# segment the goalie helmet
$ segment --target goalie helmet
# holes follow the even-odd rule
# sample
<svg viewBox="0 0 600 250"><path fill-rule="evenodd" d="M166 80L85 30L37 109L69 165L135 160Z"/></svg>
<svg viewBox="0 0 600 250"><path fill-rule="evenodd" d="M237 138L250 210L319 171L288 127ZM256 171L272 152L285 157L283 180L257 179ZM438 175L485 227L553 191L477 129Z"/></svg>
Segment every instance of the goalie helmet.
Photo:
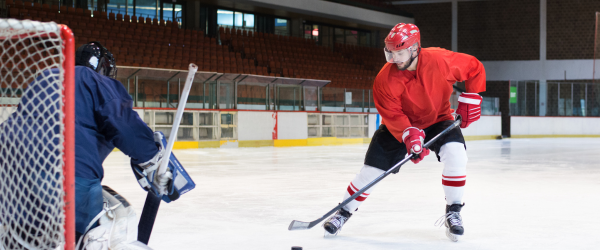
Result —
<svg viewBox="0 0 600 250"><path fill-rule="evenodd" d="M76 52L76 60L75 64L77 65L89 67L100 74L115 79L117 70L115 60L111 52L103 46L98 42L94 41L83 45L78 48Z"/></svg>

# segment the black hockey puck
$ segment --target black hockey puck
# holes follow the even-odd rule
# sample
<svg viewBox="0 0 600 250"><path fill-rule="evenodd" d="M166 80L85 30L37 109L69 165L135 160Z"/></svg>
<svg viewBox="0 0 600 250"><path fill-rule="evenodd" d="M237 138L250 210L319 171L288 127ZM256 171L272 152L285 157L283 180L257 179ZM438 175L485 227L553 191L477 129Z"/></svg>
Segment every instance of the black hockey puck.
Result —
<svg viewBox="0 0 600 250"><path fill-rule="evenodd" d="M291 250L301 250L304 249L300 246L293 246L292 245Z"/></svg>

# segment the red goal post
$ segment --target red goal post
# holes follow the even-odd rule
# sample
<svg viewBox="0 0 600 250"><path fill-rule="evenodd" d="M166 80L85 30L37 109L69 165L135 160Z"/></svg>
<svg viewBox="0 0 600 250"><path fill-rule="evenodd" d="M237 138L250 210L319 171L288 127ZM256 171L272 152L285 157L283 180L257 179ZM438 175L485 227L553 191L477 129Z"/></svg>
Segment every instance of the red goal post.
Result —
<svg viewBox="0 0 600 250"><path fill-rule="evenodd" d="M75 44L73 33L68 27L51 22L46 23L28 20L0 19L0 216L0 249L75 249L75 191L74 178L75 156L74 134L75 94L74 84Z"/></svg>

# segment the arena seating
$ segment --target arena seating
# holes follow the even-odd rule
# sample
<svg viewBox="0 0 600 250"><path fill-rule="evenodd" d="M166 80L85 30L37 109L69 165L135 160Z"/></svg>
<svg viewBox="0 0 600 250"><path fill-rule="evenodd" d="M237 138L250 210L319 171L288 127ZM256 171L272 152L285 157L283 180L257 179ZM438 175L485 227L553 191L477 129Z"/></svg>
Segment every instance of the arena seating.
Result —
<svg viewBox="0 0 600 250"><path fill-rule="evenodd" d="M219 27L219 35L214 37L205 36L202 31L179 28L177 23L155 19L111 13L92 11L84 9L27 2L6 0L8 17L41 21L52 21L68 25L75 34L77 47L91 41L98 41L107 47L116 57L117 65L158 68L186 69L190 61L196 63L202 71L226 73L238 73L301 78L331 80L330 87L365 89L370 89L374 78L384 63L380 49L339 44L335 44L334 48L319 46L309 39Z"/></svg>

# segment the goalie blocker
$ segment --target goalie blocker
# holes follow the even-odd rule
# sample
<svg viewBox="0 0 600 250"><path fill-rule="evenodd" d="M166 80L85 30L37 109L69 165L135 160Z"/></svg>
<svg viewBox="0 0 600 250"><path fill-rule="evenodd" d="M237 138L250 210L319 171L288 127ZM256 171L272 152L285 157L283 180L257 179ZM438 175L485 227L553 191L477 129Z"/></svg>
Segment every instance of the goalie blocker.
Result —
<svg viewBox="0 0 600 250"><path fill-rule="evenodd" d="M145 190L152 193L167 203L178 199L182 195L190 191L195 188L195 184L173 153L170 153L168 168L172 174L172 178L168 181L166 194L161 194L154 180L154 174L156 173L156 169L150 173L138 165L132 163L131 166L140 186ZM161 152L158 154L161 154L167 143L163 133L161 132L155 132L155 141L160 142ZM165 159L158 159L159 162ZM161 164L156 163L156 167Z"/></svg>

